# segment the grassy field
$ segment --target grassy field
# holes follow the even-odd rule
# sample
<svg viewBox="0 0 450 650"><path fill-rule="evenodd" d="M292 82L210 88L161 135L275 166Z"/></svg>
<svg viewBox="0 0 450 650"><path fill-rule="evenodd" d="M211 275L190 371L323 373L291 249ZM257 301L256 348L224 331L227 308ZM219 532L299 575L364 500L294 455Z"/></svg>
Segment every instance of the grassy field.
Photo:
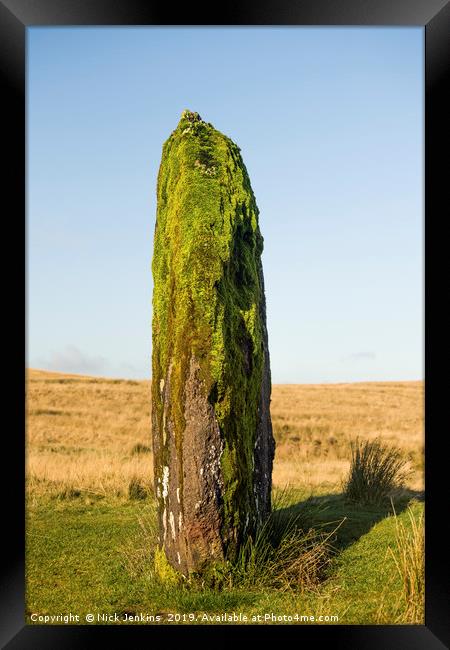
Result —
<svg viewBox="0 0 450 650"><path fill-rule="evenodd" d="M283 517L307 507L308 526L322 532L337 529L330 539L333 549L323 577L313 588L275 588L262 584L229 585L219 590L206 585L163 586L155 579L152 554L155 543L155 509L153 497L150 408L150 382L105 379L28 370L27 387L27 622L62 623L57 620L35 620L35 615L77 614L84 625L86 613L94 614L94 623L204 623L222 622L279 623L337 623L346 624L420 622L423 613L412 612L401 566L400 531L411 538L423 511L423 382L388 382L322 385L274 385L271 409L277 446L273 477L275 499ZM379 439L400 449L411 470L404 489L393 496L397 519L389 502L370 507L346 502L341 490L350 465L350 442L358 437L363 440ZM238 622L222 618L240 614ZM312 616L316 619L297 620L299 616Z"/></svg>

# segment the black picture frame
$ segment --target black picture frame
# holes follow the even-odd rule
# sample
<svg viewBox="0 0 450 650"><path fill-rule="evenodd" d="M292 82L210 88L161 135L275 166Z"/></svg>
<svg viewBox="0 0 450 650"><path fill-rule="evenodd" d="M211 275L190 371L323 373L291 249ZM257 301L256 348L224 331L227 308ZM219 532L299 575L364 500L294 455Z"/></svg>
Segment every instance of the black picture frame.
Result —
<svg viewBox="0 0 450 650"><path fill-rule="evenodd" d="M3 495L3 576L0 600L0 642L7 649L30 648L35 649L89 647L94 646L93 637L101 634L102 642L122 642L131 634L137 639L133 648L155 640L156 628L143 626L26 626L24 611L25 598L24 541L25 514L24 501L24 415L25 355L23 346L26 318L22 289L26 287L25 252L25 101L25 40L27 27L41 25L299 25L424 26L425 30L425 315L425 402L426 458L425 471L427 495L426 526L426 617L424 626L298 626L294 627L263 626L265 638L289 631L298 637L297 642L328 643L334 648L431 650L448 647L450 640L447 554L449 529L445 507L447 462L442 439L447 436L444 392L438 389L444 378L445 343L440 325L445 324L439 305L443 302L442 282L446 269L445 238L440 235L440 227L448 202L448 117L450 110L448 99L450 32L450 5L448 0L281 0L277 2L225 4L219 22L212 12L214 6L188 3L176 5L176 15L167 4L130 0L0 0L0 71L2 83L4 181L3 186L3 204L8 206L3 215L3 237L5 254L17 246L13 264L9 255L4 275L3 296L10 331L3 338L7 355L7 397L5 401L13 421L13 427L5 429L3 440L3 464L12 471ZM158 631L163 632L167 643L175 642L193 628L184 626L165 626ZM227 638L236 631L236 626L212 626L199 630L203 635ZM239 626L239 635L243 642L251 640L259 626Z"/></svg>

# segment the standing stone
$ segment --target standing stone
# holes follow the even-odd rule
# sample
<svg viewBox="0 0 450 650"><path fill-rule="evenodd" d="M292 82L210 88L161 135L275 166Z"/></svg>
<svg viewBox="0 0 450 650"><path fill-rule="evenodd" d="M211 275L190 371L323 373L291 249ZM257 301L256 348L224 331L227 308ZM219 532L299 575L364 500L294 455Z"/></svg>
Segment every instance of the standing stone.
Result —
<svg viewBox="0 0 450 650"><path fill-rule="evenodd" d="M160 546L171 566L185 575L192 571L200 571L209 563L233 557L247 535L253 535L271 511L271 475L275 447L269 410L271 387L264 287L261 259L263 241L258 224L258 210L239 147L194 112L184 111L178 126L164 144L157 186L157 211L152 268L154 281L153 304L152 417L155 486L158 503Z"/></svg>

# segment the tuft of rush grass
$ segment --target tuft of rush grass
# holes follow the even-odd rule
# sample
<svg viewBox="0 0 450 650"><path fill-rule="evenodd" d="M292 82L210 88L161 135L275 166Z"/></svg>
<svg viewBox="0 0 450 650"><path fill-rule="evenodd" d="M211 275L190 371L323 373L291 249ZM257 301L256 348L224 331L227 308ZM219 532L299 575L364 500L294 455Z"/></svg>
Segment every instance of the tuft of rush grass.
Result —
<svg viewBox="0 0 450 650"><path fill-rule="evenodd" d="M129 499L139 500L143 500L147 498L147 497L151 491L147 488L145 486L141 480L137 477L133 476L129 484L128 493Z"/></svg>
<svg viewBox="0 0 450 650"><path fill-rule="evenodd" d="M284 591L291 590L299 591L314 590L325 578L327 569L334 553L333 541L345 517L339 522L319 521L324 509L323 505L315 503L312 497L305 499L295 510L290 507L296 500L296 490L286 485L282 490L275 491L272 512L254 538L249 537L240 549L238 556L231 565L230 583L236 586L250 588L272 588Z"/></svg>
<svg viewBox="0 0 450 650"><path fill-rule="evenodd" d="M394 490L402 487L407 474L407 461L399 449L382 444L380 440L376 439L372 441L362 441L358 440L351 443L352 457L349 475L344 486L344 491L347 498L352 501L364 504L377 504L389 497Z"/></svg>
<svg viewBox="0 0 450 650"><path fill-rule="evenodd" d="M240 549L237 559L231 564L230 581L233 586L249 588L271 588L283 591L291 590L302 591L316 589L325 578L327 569L332 557L333 547L330 541L336 532L336 528L328 534L314 528L304 529L297 525L297 516L292 516L284 521L271 515L254 538L250 537Z"/></svg>
<svg viewBox="0 0 450 650"><path fill-rule="evenodd" d="M408 518L408 526L395 515L396 530L395 549L389 548L402 583L402 595L404 603L404 607L397 619L397 623L424 624L425 581L424 550L424 513L423 509L417 519L410 506L407 510Z"/></svg>
<svg viewBox="0 0 450 650"><path fill-rule="evenodd" d="M151 447L142 443L138 442L132 447L131 452L132 455L139 454L151 453L152 451Z"/></svg>

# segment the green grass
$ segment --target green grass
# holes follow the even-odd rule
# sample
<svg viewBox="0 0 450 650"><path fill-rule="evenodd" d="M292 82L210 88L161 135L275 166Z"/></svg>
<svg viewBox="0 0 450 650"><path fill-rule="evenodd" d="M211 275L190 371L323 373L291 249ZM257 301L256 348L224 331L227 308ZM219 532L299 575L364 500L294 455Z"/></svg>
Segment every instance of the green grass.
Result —
<svg viewBox="0 0 450 650"><path fill-rule="evenodd" d="M388 507L360 506L346 502L342 495L322 495L301 506L294 504L300 500L298 494L290 493L291 505L285 503L277 515L289 517L303 510L316 530L331 531L345 518L331 540L335 551L322 582L310 589L274 588L257 582L252 585L243 581L242 586L224 586L218 590L199 583L165 587L154 578L153 547L155 542L154 505L150 498L143 500L105 499L89 502L79 498L65 500L43 499L28 506L27 525L27 622L31 623L30 614L79 614L82 624L86 613L118 614L120 624L124 615L149 614L160 618L157 623L193 623L234 622L213 617L225 614L246 616L249 623L298 622L294 620L272 620L278 616L339 616L339 624L395 623L400 618L405 623L406 605L402 597L402 579L395 566L399 551L396 533L399 522L409 531L423 511L423 503L411 500L411 510L405 510L409 500L407 496L395 501L398 523ZM259 615L261 620L251 620Z"/></svg>

